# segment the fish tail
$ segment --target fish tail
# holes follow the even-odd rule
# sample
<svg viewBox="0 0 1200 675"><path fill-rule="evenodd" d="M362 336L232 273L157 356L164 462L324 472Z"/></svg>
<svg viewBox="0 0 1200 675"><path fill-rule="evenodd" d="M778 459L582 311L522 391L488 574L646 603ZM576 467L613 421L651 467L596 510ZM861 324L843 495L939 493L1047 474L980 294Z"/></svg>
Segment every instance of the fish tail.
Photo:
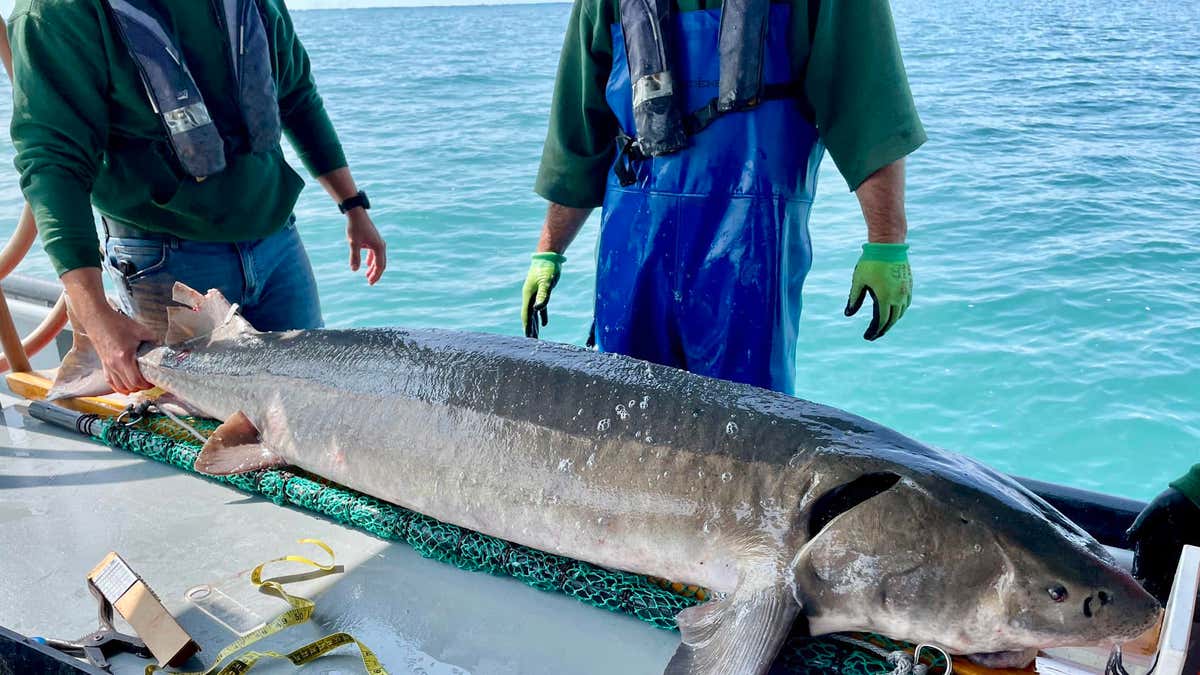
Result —
<svg viewBox="0 0 1200 675"><path fill-rule="evenodd" d="M238 305L230 303L218 290L212 289L203 294L177 281L173 288L173 298L180 306L167 308L168 322L165 341L168 345L176 345L206 337L211 341L220 340L255 331L251 325L238 314Z"/></svg>
<svg viewBox="0 0 1200 675"><path fill-rule="evenodd" d="M73 343L71 349L63 359L55 377L53 384L46 397L47 401L85 396L98 396L108 394L112 392L104 374L100 357L89 337L80 330L74 330L73 335Z"/></svg>

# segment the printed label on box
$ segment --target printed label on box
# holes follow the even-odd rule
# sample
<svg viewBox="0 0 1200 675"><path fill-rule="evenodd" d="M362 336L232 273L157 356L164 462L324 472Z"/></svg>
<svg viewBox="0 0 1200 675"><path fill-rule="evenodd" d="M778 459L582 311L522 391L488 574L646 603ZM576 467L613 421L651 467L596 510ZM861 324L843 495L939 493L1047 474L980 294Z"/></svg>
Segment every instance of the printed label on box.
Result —
<svg viewBox="0 0 1200 675"><path fill-rule="evenodd" d="M125 563L120 557L114 557L101 572L94 577L93 582L105 598L114 604L137 580L136 575Z"/></svg>

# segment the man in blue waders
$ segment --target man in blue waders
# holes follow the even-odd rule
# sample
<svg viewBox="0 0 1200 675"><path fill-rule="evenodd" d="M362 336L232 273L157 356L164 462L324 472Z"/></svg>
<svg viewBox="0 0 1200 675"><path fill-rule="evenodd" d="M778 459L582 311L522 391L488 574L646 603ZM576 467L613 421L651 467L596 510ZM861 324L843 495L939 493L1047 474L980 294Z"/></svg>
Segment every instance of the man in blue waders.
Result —
<svg viewBox="0 0 1200 675"><path fill-rule="evenodd" d="M593 338L599 348L726 379L792 393L802 287L812 259L808 223L819 163L826 148L861 203L869 239L854 272L846 314L855 314L869 293L874 302L874 314L864 337L872 341L887 333L907 310L911 296L903 196L904 157L924 143L925 134L913 104L887 0L844 2L833 0L576 0L567 30L536 191L551 203L523 292L522 318L527 335L535 336L565 258L563 254L594 207L602 206Z"/></svg>

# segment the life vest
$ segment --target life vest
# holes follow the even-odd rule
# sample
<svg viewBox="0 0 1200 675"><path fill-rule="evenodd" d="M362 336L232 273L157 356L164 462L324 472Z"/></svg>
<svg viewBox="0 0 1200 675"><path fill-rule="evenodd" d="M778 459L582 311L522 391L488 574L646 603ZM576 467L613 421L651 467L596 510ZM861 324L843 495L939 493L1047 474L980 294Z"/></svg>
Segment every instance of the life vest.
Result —
<svg viewBox="0 0 1200 675"><path fill-rule="evenodd" d="M186 174L199 180L222 171L226 165L227 146L256 153L269 151L281 141L281 123L269 41L262 14L256 0L211 0L229 37L225 46L229 49L246 136L242 138L220 133L210 115L202 94L184 61L183 53L169 28L169 24L150 0L106 0L119 28L118 32L136 65L153 110L161 119L175 157Z"/></svg>
<svg viewBox="0 0 1200 675"><path fill-rule="evenodd" d="M702 131L723 114L754 108L763 101L791 95L790 83L764 85L763 72L764 52L771 0L724 0L721 9L716 54L719 65L718 94L703 105L688 112L683 112L684 101L671 63L677 38L670 0L620 0L619 7L625 59L632 88L634 134L621 136L622 179L630 180L629 163L647 158L670 154L686 148L691 137Z"/></svg>

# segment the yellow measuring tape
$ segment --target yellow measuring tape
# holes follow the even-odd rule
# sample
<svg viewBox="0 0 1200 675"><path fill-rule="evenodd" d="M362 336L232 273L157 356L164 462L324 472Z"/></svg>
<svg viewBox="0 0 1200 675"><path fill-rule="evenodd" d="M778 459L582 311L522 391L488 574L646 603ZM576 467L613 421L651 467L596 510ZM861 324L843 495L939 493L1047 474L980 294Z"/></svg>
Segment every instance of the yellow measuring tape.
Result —
<svg viewBox="0 0 1200 675"><path fill-rule="evenodd" d="M279 562L293 562L308 565L326 573L334 572L334 551L322 541L314 539L300 539L300 543L312 544L324 550L329 556L330 563L322 564L302 556L288 555L267 561L255 567L251 573L251 582L259 588L276 595L291 605L290 609L266 624L235 641L220 651L213 665L208 670L177 674L182 675L239 675L248 671L261 659L265 657L290 660L296 667L311 662L344 645L354 644L358 647L366 672L370 675L388 675L375 654L364 644L349 634L341 632L326 636L286 654L271 651L243 653L223 667L220 666L226 659L250 645L287 628L307 622L313 614L316 605L309 599L288 594L278 581L262 579L262 571L268 565ZM150 675L162 669L156 665L148 665L144 673Z"/></svg>

